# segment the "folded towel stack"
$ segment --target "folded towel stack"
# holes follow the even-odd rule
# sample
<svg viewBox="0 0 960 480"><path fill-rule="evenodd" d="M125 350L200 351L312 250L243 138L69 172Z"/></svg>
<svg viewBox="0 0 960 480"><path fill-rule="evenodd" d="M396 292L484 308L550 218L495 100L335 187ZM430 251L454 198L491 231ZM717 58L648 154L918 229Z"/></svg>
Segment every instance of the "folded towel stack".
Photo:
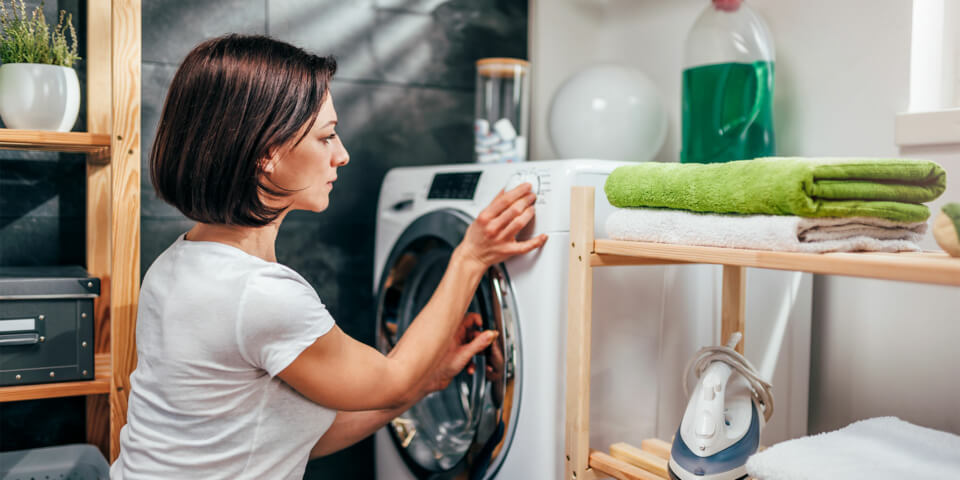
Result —
<svg viewBox="0 0 960 480"><path fill-rule="evenodd" d="M604 189L611 204L623 208L607 220L607 234L614 239L789 251L816 252L868 250L873 251L919 250L915 242L925 233L929 209L921 203L935 200L946 188L946 176L942 168L934 162L902 159L829 158L763 158L719 164L678 164L648 163L619 167L608 178Z"/></svg>
<svg viewBox="0 0 960 480"><path fill-rule="evenodd" d="M911 424L895 417L881 417L857 422L836 431L780 443L750 457L746 465L748 474L758 480L771 480L868 479L873 480L914 478L921 479L960 479L960 436Z"/></svg>

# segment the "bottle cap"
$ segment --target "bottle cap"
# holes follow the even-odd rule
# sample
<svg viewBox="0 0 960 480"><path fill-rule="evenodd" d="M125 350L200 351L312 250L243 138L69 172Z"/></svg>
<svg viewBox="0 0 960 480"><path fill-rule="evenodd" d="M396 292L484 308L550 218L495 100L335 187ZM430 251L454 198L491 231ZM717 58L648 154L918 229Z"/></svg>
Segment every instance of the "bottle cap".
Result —
<svg viewBox="0 0 960 480"><path fill-rule="evenodd" d="M714 6L719 10L731 12L738 10L743 0L712 0Z"/></svg>

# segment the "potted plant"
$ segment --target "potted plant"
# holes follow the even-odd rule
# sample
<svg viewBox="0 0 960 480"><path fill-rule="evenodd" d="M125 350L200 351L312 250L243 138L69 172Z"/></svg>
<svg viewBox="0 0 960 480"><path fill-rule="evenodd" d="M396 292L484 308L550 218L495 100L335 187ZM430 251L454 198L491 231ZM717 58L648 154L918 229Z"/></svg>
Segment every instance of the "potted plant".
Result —
<svg viewBox="0 0 960 480"><path fill-rule="evenodd" d="M61 10L57 26L51 30L47 24L41 5L28 16L24 0L12 0L9 9L5 0L0 0L0 62L0 116L7 127L19 129L69 131L75 123L79 109L80 93L78 78L72 66L78 59L76 33L72 24L72 16Z"/></svg>

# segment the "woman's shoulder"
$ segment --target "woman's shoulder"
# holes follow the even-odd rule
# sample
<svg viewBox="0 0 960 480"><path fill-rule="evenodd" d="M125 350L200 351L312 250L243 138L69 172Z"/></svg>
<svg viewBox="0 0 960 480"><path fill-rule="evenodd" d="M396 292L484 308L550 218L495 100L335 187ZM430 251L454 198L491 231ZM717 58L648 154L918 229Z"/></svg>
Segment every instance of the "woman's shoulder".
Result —
<svg viewBox="0 0 960 480"><path fill-rule="evenodd" d="M334 320L314 289L305 279L292 269L280 264L270 264L258 269L246 279L238 306L238 331L247 338L254 337L284 337L287 332L296 339L308 332L313 332L313 339L328 331L335 324Z"/></svg>
<svg viewBox="0 0 960 480"><path fill-rule="evenodd" d="M297 272L284 264L264 262L265 264L250 272L247 283L255 292L266 294L276 294L282 296L289 294L311 293L316 296L315 289Z"/></svg>
<svg viewBox="0 0 960 480"><path fill-rule="evenodd" d="M323 306L314 288L301 275L291 268L280 263L265 262L249 272L245 282L244 297L247 303L255 303L263 305L278 305L283 307L313 305Z"/></svg>

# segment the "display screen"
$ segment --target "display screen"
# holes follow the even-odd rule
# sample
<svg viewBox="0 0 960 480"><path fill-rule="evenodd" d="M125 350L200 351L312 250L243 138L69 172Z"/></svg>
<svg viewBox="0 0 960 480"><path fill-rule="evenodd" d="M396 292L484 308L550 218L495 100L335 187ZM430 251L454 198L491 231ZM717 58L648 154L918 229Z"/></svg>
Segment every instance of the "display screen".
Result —
<svg viewBox="0 0 960 480"><path fill-rule="evenodd" d="M464 199L468 200L473 199L477 184L482 172L459 172L455 173L439 173L434 176L428 195L427 199Z"/></svg>

